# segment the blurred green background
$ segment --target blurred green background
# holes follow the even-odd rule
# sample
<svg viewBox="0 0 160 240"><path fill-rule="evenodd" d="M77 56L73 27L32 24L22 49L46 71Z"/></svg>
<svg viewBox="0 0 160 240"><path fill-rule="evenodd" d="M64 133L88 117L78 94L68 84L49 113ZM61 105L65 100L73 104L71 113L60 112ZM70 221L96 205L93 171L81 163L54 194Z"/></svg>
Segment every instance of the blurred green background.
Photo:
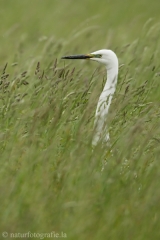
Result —
<svg viewBox="0 0 160 240"><path fill-rule="evenodd" d="M146 0L102 0L82 1L64 0L35 0L31 1L23 0L8 1L0 0L0 7L0 69L1 73L0 96L0 127L1 158L0 163L0 201L1 233L8 232L6 239L11 239L11 233L47 233L56 232L63 240L62 231L68 239L131 239L142 240L159 239L160 215L160 170L159 166L160 152L160 130L159 126L160 116L159 104L160 94L159 82L160 78L160 27L159 0L150 1ZM64 61L60 58L67 54L80 54L92 52L104 48L109 48L116 52L120 65L117 89L111 106L109 120L112 154L107 148L102 148L101 142L95 149L92 149L91 142L93 134L93 122L97 101L106 79L106 73L104 67L97 64L83 61ZM43 235L40 239L48 239L52 236ZM103 171L101 171L104 160L106 164ZM27 239L36 239L31 234ZM13 239L21 239L17 236Z"/></svg>
<svg viewBox="0 0 160 240"><path fill-rule="evenodd" d="M49 0L45 1L39 0L35 0L31 3L25 0L23 1L4 1L2 0L0 13L1 17L1 47L2 54L5 54L4 47L5 47L7 58L7 52L13 51L21 41L25 41L25 49L32 48L32 50L36 48L38 39L44 36L56 38L58 41L62 40L66 41L72 38L77 33L84 31L88 37L88 41L84 45L83 39L76 38L78 50L87 50L99 46L99 48L107 47L107 45L115 44L117 46L129 43L130 41L134 40L141 34L144 24L150 19L156 22L159 21L159 1L156 0L151 4L145 0L130 2L126 0L120 1L102 0L99 4L97 0L89 1L83 1L80 3L73 1L69 1L69 0L61 2L54 0ZM82 49L82 42L83 42L83 49Z"/></svg>

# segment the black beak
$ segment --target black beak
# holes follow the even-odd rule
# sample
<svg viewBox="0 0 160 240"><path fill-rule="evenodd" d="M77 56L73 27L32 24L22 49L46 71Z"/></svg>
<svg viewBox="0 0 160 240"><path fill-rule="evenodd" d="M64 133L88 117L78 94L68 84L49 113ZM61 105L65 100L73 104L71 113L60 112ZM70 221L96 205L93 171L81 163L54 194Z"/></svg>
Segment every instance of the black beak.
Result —
<svg viewBox="0 0 160 240"><path fill-rule="evenodd" d="M86 54L84 55L75 55L65 56L60 59L87 59L95 57L91 54Z"/></svg>

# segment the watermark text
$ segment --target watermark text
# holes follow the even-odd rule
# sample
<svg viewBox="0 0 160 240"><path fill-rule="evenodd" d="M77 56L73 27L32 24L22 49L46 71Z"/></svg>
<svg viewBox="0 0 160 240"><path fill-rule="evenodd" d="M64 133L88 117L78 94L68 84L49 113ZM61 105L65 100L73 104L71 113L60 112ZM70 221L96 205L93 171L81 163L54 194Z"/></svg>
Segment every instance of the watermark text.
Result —
<svg viewBox="0 0 160 240"><path fill-rule="evenodd" d="M36 238L40 239L49 238L67 238L67 234L64 232L56 232L54 231L46 233L34 232L34 233L29 231L27 232L13 232L15 233L10 232L10 233L5 231L3 232L2 233L2 237L5 238L14 238L12 239L17 238L15 239L20 238L20 239L23 238Z"/></svg>

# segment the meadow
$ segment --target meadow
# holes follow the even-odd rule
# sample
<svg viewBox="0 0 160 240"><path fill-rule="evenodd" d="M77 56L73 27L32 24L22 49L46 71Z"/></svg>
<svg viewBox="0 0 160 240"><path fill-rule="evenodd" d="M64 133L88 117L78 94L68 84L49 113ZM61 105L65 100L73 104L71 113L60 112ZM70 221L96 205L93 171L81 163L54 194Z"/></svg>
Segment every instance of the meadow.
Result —
<svg viewBox="0 0 160 240"><path fill-rule="evenodd" d="M31 2L24 0L7 1L1 0L0 57L0 150L0 229L1 239L12 239L14 233L14 239L52 239L56 238L74 240L88 239L99 240L132 239L141 240L160 239L160 100L160 25L159 0L152 1L136 0L132 2L115 0L89 1L82 0L78 2L71 0L60 1L54 0L35 0ZM95 62L85 61L64 61L60 57L70 54L80 54L89 53L103 48L112 49L117 54L119 61L119 72L117 88L110 109L108 121L109 126L111 150L100 142L94 149L91 144L94 131L94 118L97 102L106 80L106 71L104 67ZM27 233L25 237L17 234Z"/></svg>

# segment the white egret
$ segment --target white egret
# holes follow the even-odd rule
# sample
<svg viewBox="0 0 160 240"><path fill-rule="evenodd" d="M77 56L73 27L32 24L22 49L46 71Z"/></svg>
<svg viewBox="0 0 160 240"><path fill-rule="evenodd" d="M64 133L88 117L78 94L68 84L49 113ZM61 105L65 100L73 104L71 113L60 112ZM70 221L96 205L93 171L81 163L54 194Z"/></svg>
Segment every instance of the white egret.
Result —
<svg viewBox="0 0 160 240"><path fill-rule="evenodd" d="M101 139L104 142L108 142L110 138L109 135L108 129L106 125L106 122L108 113L112 98L116 88L118 73L118 59L116 55L113 51L105 49L101 50L99 50L89 54L81 55L77 55L65 56L61 58L64 59L88 59L99 62L105 65L106 66L107 74L107 80L105 84L104 88L99 98L96 110L95 119L95 132L92 143L95 147Z"/></svg>

